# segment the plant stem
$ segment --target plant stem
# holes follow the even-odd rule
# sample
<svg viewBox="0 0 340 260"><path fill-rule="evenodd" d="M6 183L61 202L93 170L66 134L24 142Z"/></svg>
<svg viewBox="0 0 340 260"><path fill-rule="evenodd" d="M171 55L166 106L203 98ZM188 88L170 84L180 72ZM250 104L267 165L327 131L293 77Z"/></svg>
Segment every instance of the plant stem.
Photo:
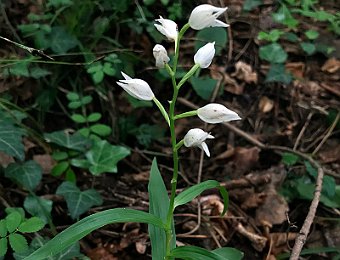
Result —
<svg viewBox="0 0 340 260"><path fill-rule="evenodd" d="M176 194L177 183L178 173L178 167L179 163L177 147L177 140L175 130L175 106L178 95L179 89L177 85L175 76L176 72L179 55L179 47L180 41L186 30L190 27L189 24L185 24L179 33L177 39L175 43L175 54L171 76L173 88L173 95L172 99L170 103L169 116L170 125L171 141L173 156L173 176L171 182L171 191L169 207L166 222L166 259L170 259L169 255L171 251L171 242L174 235L172 231L173 217L174 205L174 201Z"/></svg>

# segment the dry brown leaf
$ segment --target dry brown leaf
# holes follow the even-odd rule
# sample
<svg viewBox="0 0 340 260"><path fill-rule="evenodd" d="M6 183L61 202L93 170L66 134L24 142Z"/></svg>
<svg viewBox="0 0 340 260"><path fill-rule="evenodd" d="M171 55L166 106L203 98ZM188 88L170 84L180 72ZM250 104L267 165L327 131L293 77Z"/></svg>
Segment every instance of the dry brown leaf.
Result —
<svg viewBox="0 0 340 260"><path fill-rule="evenodd" d="M304 78L305 66L306 65L302 62L290 62L285 65L285 68L296 78L300 79Z"/></svg>
<svg viewBox="0 0 340 260"><path fill-rule="evenodd" d="M337 145L337 146L330 148L319 153L319 156L322 161L322 163L329 163L333 162L340 161L340 144Z"/></svg>
<svg viewBox="0 0 340 260"><path fill-rule="evenodd" d="M211 77L214 79L222 82L224 86L225 90L231 93L236 95L240 95L243 94L244 88L244 86L237 83L237 81L229 76L225 71L225 68L220 66L215 65L211 65Z"/></svg>
<svg viewBox="0 0 340 260"><path fill-rule="evenodd" d="M261 98L258 106L260 111L264 113L268 113L269 112L273 109L274 105L274 101L265 96L261 97Z"/></svg>
<svg viewBox="0 0 340 260"><path fill-rule="evenodd" d="M236 71L230 76L235 77L248 83L253 83L257 84L258 78L258 77L257 73L253 71L251 66L241 61L238 61L235 65L235 67Z"/></svg>
<svg viewBox="0 0 340 260"><path fill-rule="evenodd" d="M135 243L136 251L140 254L145 254L147 247L146 243L146 239L144 238L140 240Z"/></svg>
<svg viewBox="0 0 340 260"><path fill-rule="evenodd" d="M15 162L13 158L13 157L10 156L0 151L0 165L5 168L11 163Z"/></svg>
<svg viewBox="0 0 340 260"><path fill-rule="evenodd" d="M321 69L323 71L325 71L329 73L334 73L338 71L339 69L340 71L340 61L336 59L333 57L329 59L324 63L324 64Z"/></svg>
<svg viewBox="0 0 340 260"><path fill-rule="evenodd" d="M118 258L114 256L104 247L97 247L97 248L87 251L87 256L92 260L118 260Z"/></svg>
<svg viewBox="0 0 340 260"><path fill-rule="evenodd" d="M44 155L35 155L33 156L33 160L37 162L41 167L43 171L43 173L47 174L51 173L51 171L53 167L55 164L55 162L51 156L52 155L46 154L42 154Z"/></svg>
<svg viewBox="0 0 340 260"><path fill-rule="evenodd" d="M239 176L244 174L248 172L255 166L259 159L259 155L260 149L257 147L248 148L240 147L236 147L235 149L234 160L235 170L235 174Z"/></svg>

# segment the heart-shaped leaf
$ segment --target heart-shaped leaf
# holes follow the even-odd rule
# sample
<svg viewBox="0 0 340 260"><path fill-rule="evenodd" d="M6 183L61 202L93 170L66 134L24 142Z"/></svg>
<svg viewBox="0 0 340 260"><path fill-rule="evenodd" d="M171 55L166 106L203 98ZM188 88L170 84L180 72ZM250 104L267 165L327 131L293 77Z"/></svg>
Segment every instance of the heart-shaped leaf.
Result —
<svg viewBox="0 0 340 260"><path fill-rule="evenodd" d="M57 195L61 195L65 198L67 205L69 211L72 218L75 219L85 212L93 206L97 206L102 204L102 199L99 193L95 189L90 189L85 191L81 191L74 183L68 182L63 182L58 188L56 192Z"/></svg>
<svg viewBox="0 0 340 260"><path fill-rule="evenodd" d="M31 214L33 216L39 217L45 224L48 223L49 218L51 218L50 214L52 210L52 206L53 202L50 200L45 199L35 196L30 195L25 199L24 204L24 206L25 210Z"/></svg>
<svg viewBox="0 0 340 260"><path fill-rule="evenodd" d="M42 176L42 169L40 165L34 161L30 160L32 161L27 161L23 163L13 163L8 166L5 170L5 176L15 181L24 187L29 190L34 190L39 183L40 183Z"/></svg>
<svg viewBox="0 0 340 260"><path fill-rule="evenodd" d="M130 151L126 148L121 146L116 146L112 145L106 141L102 140L95 143L91 150L86 153L86 157L91 165L89 169L92 174L98 175L104 172L110 172L117 173L117 163L122 159L129 155Z"/></svg>
<svg viewBox="0 0 340 260"><path fill-rule="evenodd" d="M13 156L22 161L23 160L25 155L24 152L24 147L22 141L22 136L26 133L22 130L24 129L19 128L8 122L0 120L0 151L2 151L9 155Z"/></svg>
<svg viewBox="0 0 340 260"><path fill-rule="evenodd" d="M48 133L44 135L45 139L49 142L54 143L60 146L70 149L79 151L83 151L87 149L91 146L92 141L88 139L79 133L72 134L62 131L55 131L57 132Z"/></svg>

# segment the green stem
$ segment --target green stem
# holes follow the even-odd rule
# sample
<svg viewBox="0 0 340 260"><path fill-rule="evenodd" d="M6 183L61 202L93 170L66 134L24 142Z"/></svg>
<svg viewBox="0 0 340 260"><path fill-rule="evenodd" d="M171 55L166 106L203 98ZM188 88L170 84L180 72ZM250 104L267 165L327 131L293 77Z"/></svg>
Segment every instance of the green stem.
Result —
<svg viewBox="0 0 340 260"><path fill-rule="evenodd" d="M196 116L197 114L197 110L194 110L190 111L176 115L174 118L174 120L175 120L187 117Z"/></svg>
<svg viewBox="0 0 340 260"><path fill-rule="evenodd" d="M170 129L171 137L171 141L173 156L173 176L171 182L171 192L168 212L166 222L166 259L170 259L169 255L171 251L171 242L173 238L172 228L173 218L174 205L174 201L176 194L179 161L178 157L177 144L175 129L175 106L178 95L179 89L176 83L175 75L176 73L179 54L179 45L180 41L186 30L190 27L187 23L180 31L177 39L175 43L175 54L171 76L173 88L173 95L172 99L170 103L169 114Z"/></svg>
<svg viewBox="0 0 340 260"><path fill-rule="evenodd" d="M161 113L165 119L169 126L170 126L170 122L169 117L164 107L163 106L155 96L153 99L153 100L159 109Z"/></svg>

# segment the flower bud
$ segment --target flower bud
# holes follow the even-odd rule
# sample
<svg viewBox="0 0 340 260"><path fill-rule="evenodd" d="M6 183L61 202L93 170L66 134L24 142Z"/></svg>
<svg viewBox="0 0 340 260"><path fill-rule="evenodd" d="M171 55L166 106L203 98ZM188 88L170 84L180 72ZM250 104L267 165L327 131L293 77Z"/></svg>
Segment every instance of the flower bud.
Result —
<svg viewBox="0 0 340 260"><path fill-rule="evenodd" d="M215 54L215 47L214 49L215 42L211 42L213 43L208 43L199 49L194 56L194 60L195 64L197 64L202 68L206 68L210 65Z"/></svg>
<svg viewBox="0 0 340 260"><path fill-rule="evenodd" d="M160 16L160 19L157 19L155 20L161 24L154 24L157 30L164 35L170 40L172 41L176 41L177 39L178 33L178 29L177 25L174 21L167 19L165 19Z"/></svg>
<svg viewBox="0 0 340 260"><path fill-rule="evenodd" d="M192 12L189 18L189 24L192 29L199 30L209 27L228 27L229 25L219 20L217 20L218 15L219 16L227 10L227 6L226 8L220 8L207 4L197 6Z"/></svg>
<svg viewBox="0 0 340 260"><path fill-rule="evenodd" d="M166 49L161 45L160 44L156 44L153 49L153 55L155 59L156 63L156 67L160 68L164 68L164 65L170 61L170 58L168 57Z"/></svg>
<svg viewBox="0 0 340 260"><path fill-rule="evenodd" d="M121 72L121 73L125 79L124 80L120 80L116 83L120 86L129 94L134 97L140 100L150 101L154 98L154 94L146 81L139 79L133 79L127 75L123 72Z"/></svg>
<svg viewBox="0 0 340 260"><path fill-rule="evenodd" d="M230 110L223 105L215 103L212 103L198 109L197 110L197 114L199 118L205 122L213 124L232 121L241 119L237 113L231 110Z"/></svg>
<svg viewBox="0 0 340 260"><path fill-rule="evenodd" d="M199 128L195 128L190 130L189 130L187 134L185 135L184 140L184 145L187 147L198 147L204 151L208 157L210 157L210 153L207 145L205 142L206 139L214 139L214 137L208 133Z"/></svg>

